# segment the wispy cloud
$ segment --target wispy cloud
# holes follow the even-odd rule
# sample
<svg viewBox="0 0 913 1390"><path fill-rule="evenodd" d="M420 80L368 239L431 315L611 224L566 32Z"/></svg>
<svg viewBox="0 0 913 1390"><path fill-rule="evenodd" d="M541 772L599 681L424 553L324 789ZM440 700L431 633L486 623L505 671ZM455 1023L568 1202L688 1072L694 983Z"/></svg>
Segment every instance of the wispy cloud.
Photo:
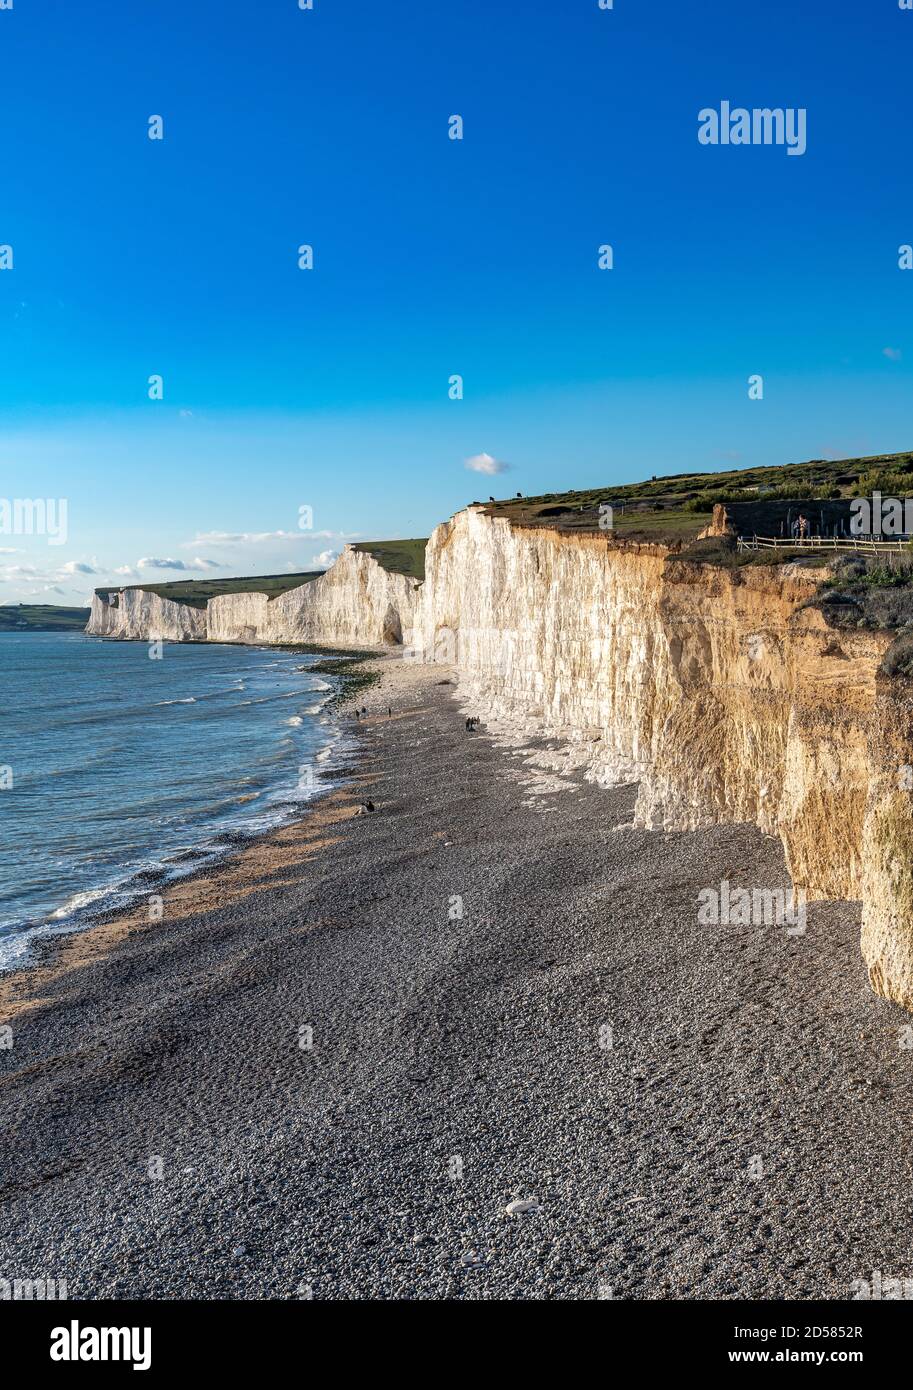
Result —
<svg viewBox="0 0 913 1390"><path fill-rule="evenodd" d="M330 530L277 529L272 531L246 532L210 531L197 533L192 539L179 543L179 550L192 551L196 557L192 564L205 570L217 566L230 573L241 574L300 572L332 565L345 543L361 538L361 533ZM211 557L205 561L200 559L201 554ZM314 553L318 543L323 549Z"/></svg>
<svg viewBox="0 0 913 1390"><path fill-rule="evenodd" d="M29 577L34 578L40 576L40 572L36 567L29 564L16 563L0 566L0 575L6 578L14 578Z"/></svg>
<svg viewBox="0 0 913 1390"><path fill-rule="evenodd" d="M316 531L294 530L296 531L276 530L276 531L253 533L232 533L217 531L198 533L192 540L181 543L181 548L192 549L198 546L228 546L237 547L266 545L277 542L301 542L310 543L317 539L345 539L357 537L359 533L339 533L328 530Z"/></svg>
<svg viewBox="0 0 913 1390"><path fill-rule="evenodd" d="M898 348L887 346L882 349L882 354L890 360L896 362L902 360L902 350Z"/></svg>
<svg viewBox="0 0 913 1390"><path fill-rule="evenodd" d="M195 571L222 567L216 562L197 558L190 563L175 558L143 557L138 560L136 566L138 570L154 569L158 570Z"/></svg>

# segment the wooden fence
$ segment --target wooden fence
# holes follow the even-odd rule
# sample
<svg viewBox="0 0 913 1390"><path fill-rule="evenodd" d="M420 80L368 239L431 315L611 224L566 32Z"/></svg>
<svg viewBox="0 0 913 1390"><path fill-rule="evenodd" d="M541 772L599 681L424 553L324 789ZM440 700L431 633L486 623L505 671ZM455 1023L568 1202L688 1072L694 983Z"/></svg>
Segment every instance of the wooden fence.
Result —
<svg viewBox="0 0 913 1390"><path fill-rule="evenodd" d="M836 537L812 536L801 538L780 538L755 536L749 537L740 535L737 539L738 550L784 549L834 550L840 552L860 552L868 554L891 553L909 553L913 559L913 537L890 539L868 536Z"/></svg>

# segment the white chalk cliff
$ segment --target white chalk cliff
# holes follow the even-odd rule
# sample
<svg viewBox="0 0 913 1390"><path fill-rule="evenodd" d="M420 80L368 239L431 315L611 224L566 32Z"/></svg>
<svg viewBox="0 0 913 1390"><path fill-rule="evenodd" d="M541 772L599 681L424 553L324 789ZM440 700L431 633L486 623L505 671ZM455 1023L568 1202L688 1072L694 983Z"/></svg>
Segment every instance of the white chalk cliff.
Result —
<svg viewBox="0 0 913 1390"><path fill-rule="evenodd" d="M205 608L197 608L135 588L112 592L108 601L95 594L86 631L91 635L136 640L150 640L285 643L307 642L325 646L368 647L411 643L422 582L384 569L371 554L347 546L332 567L319 577L273 598L259 592L225 594L210 599Z"/></svg>
<svg viewBox="0 0 913 1390"><path fill-rule="evenodd" d="M126 589L112 592L106 598L94 593L92 600L89 621L85 631L91 635L136 640L202 641L206 639L206 613L204 609L173 601L140 589Z"/></svg>
<svg viewBox="0 0 913 1390"><path fill-rule="evenodd" d="M598 534L573 535L513 525L474 506L435 529L428 542L423 603L415 641L418 658L455 665L467 704L500 730L523 737L540 733L565 742L572 759L596 780L639 783L635 819L640 826L691 829L716 822L751 822L780 837L794 885L813 898L863 899L862 949L875 990L913 1009L913 796L898 785L898 768L913 763L913 699L877 671L893 634L868 630L834 631L817 608L803 606L817 591L822 576L790 565L722 569L681 559L664 546L626 543Z"/></svg>
<svg viewBox="0 0 913 1390"><path fill-rule="evenodd" d="M421 590L420 581L384 569L370 554L347 546L332 567L320 577L271 599L261 594L236 594L217 596L209 601L207 612L207 635L212 641L303 642L351 647L393 645L412 642L415 616Z"/></svg>

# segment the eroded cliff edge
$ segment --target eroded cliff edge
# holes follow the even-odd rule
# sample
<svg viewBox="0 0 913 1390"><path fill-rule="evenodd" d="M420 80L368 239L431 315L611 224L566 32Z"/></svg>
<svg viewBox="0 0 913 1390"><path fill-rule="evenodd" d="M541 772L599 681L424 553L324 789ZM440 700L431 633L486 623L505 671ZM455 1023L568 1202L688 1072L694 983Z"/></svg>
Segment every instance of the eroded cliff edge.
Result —
<svg viewBox="0 0 913 1390"><path fill-rule="evenodd" d="M474 506L435 529L427 545L425 586L416 643L420 659L453 663L472 706L505 729L564 740L593 779L639 782L636 819L642 826L688 829L719 821L751 822L780 837L794 885L810 898L863 899L863 951L874 990L913 1009L913 813L901 770L913 762L912 711L905 683L878 674L893 633L861 629L834 630L814 600L822 577L794 565L727 568L693 562L662 545L617 542L600 533L570 536L542 528L523 528Z"/></svg>

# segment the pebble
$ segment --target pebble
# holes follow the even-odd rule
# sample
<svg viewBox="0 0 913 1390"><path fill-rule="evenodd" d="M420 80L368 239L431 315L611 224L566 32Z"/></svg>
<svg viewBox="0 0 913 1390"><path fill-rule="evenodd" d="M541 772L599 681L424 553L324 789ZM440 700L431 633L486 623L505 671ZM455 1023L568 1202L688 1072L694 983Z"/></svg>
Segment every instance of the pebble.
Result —
<svg viewBox="0 0 913 1390"><path fill-rule="evenodd" d="M516 1199L509 1202L505 1209L505 1213L510 1217L527 1214L534 1214L540 1212L540 1204L534 1199Z"/></svg>

